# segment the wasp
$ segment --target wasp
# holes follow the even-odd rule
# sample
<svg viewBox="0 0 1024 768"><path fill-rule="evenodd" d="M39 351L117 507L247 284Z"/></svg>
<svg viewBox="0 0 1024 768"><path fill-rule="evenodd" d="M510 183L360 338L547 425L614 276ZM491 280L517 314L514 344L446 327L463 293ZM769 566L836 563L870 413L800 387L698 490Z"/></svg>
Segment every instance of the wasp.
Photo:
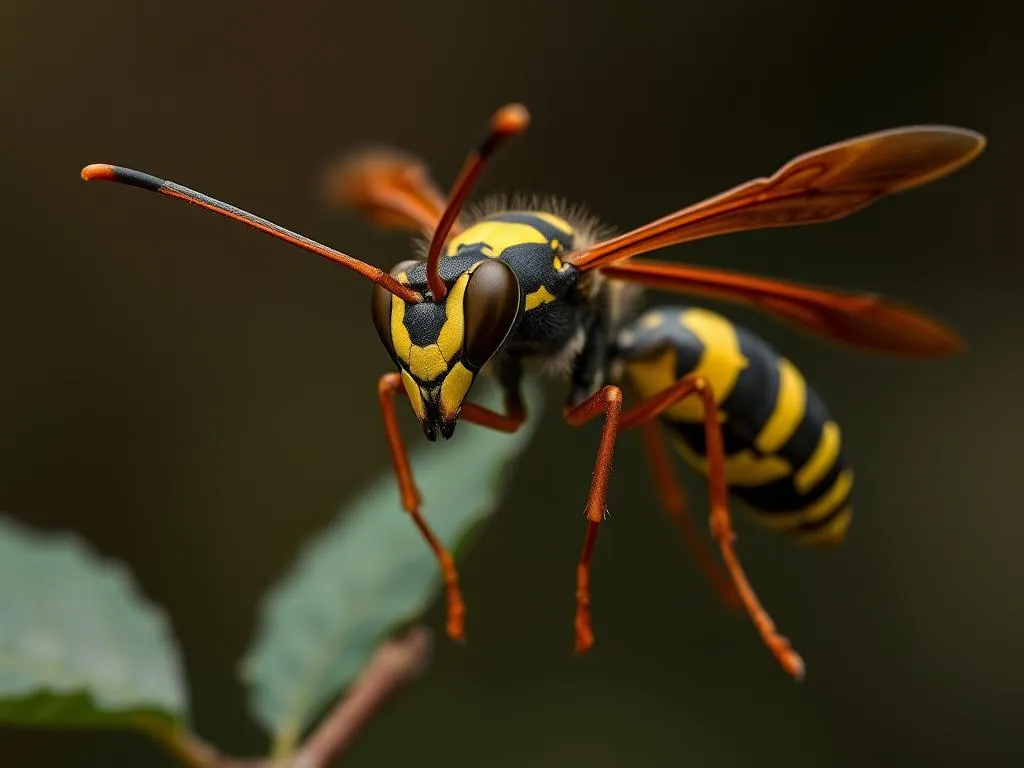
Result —
<svg viewBox="0 0 1024 768"><path fill-rule="evenodd" d="M464 603L454 562L421 513L421 499L399 428L395 397L407 399L428 441L451 438L460 420L511 434L528 418L520 386L525 375L548 373L568 382L563 419L573 427L604 420L586 506L587 528L576 574L575 651L586 652L593 644L590 575L618 434L640 428L665 509L676 519L700 562L725 599L748 613L763 641L786 671L799 679L805 664L759 602L736 553L729 498L747 505L761 523L810 546L842 540L852 519L853 474L843 455L840 428L795 366L763 340L718 314L693 305L642 307L639 294L647 288L750 305L835 343L904 357L935 358L956 353L963 345L956 333L923 313L876 295L835 291L720 270L635 258L666 247L732 232L823 222L842 218L886 196L936 180L964 166L982 151L987 139L972 130L936 125L909 126L864 135L800 155L768 177L758 178L625 233L615 235L582 209L543 201L495 202L464 213L464 205L487 161L506 140L525 131L531 116L521 103L498 109L445 196L421 161L399 150L384 148L355 152L334 168L327 186L334 200L364 214L380 226L419 234L420 252L387 272L248 212L175 183L123 167L97 163L83 168L82 179L120 182L194 204L347 267L374 283L370 304L374 326L396 369L380 376L377 392L402 504L436 556L445 583L448 636L464 640ZM658 428L659 422L685 460L705 478L709 488L711 536L720 551L721 562L711 559L685 521L685 499ZM467 398L482 372L496 379L503 394L503 411L489 410Z"/></svg>

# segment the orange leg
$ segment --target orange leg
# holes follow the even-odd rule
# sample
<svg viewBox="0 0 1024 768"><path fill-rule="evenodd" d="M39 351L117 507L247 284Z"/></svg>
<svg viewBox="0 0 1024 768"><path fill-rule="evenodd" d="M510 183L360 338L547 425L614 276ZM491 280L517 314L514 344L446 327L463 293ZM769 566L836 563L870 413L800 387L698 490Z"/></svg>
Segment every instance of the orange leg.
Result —
<svg viewBox="0 0 1024 768"><path fill-rule="evenodd" d="M691 375L680 380L660 393L641 402L621 414L622 393L617 387L607 386L583 403L566 411L566 419L572 426L579 426L605 411L606 417L587 508L588 528L583 557L578 568L577 583L576 648L583 652L594 642L590 621L589 572L597 526L603 518L608 478L617 430L631 428L652 420L673 404L691 395L699 396L704 403L712 535L719 545L723 559L741 600L765 643L788 672L798 678L803 677L804 664L787 639L779 634L774 624L761 605L748 581L733 547L735 539L728 506L728 489L725 481L723 448L715 401L710 385L703 376Z"/></svg>
<svg viewBox="0 0 1024 768"><path fill-rule="evenodd" d="M743 607L738 594L729 576L718 562L712 559L711 552L694 526L690 516L684 492L673 470L670 456L658 431L657 421L650 420L641 424L642 436L664 511L674 521L699 568L705 575L721 599L730 609L738 610Z"/></svg>
<svg viewBox="0 0 1024 768"><path fill-rule="evenodd" d="M566 410L564 416L566 421L572 426L581 426L603 413L605 418L586 509L588 526L583 549L577 569L575 632L575 653L584 653L593 645L594 637L592 629L590 605L590 579L591 561L600 525L606 515L606 495L622 403L622 392L617 386L606 386L582 403Z"/></svg>
<svg viewBox="0 0 1024 768"><path fill-rule="evenodd" d="M383 415L386 432L400 493L402 506L411 517L439 561L446 589L447 611L447 633L453 640L461 642L465 639L464 624L465 606L458 580L458 575L451 555L438 539L420 513L421 496L413 478L406 449L400 433L394 406L394 395L398 392L405 392L400 373L387 373L380 378L378 384L378 394Z"/></svg>
<svg viewBox="0 0 1024 768"><path fill-rule="evenodd" d="M422 499L412 474L406 449L400 433L394 406L394 395L406 392L399 373L387 373L379 379L378 394L383 415L387 437L401 497L402 506L409 514L439 561L446 589L447 613L446 633L455 641L462 642L465 638L464 623L465 605L459 584L458 574L452 556L438 539L421 514L420 509ZM504 432L515 432L526 418L522 410L515 411L506 416L474 404L463 405L462 419Z"/></svg>

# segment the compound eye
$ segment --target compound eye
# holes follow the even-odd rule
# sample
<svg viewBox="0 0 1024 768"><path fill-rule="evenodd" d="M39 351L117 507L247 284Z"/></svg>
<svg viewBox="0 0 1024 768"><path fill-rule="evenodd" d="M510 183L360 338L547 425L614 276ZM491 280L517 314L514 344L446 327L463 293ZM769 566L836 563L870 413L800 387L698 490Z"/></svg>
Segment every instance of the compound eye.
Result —
<svg viewBox="0 0 1024 768"><path fill-rule="evenodd" d="M468 362L477 369L481 368L502 345L512 329L519 312L520 304L520 287L516 275L508 265L498 260L488 260L478 265L471 275L464 299L466 326L465 355Z"/></svg>

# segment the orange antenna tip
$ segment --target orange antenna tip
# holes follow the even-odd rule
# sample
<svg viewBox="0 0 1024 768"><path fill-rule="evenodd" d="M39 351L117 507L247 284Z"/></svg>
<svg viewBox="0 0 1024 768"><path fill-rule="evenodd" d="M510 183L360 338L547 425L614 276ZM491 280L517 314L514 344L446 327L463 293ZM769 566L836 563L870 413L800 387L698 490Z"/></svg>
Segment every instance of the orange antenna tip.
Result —
<svg viewBox="0 0 1024 768"><path fill-rule="evenodd" d="M108 180L106 181L116 180L116 171L114 167L108 164L91 164L84 167L81 172L81 178L86 181L101 180Z"/></svg>
<svg viewBox="0 0 1024 768"><path fill-rule="evenodd" d="M500 108L494 115L492 119L492 131L507 136L522 133L527 129L530 123L530 114L527 108L521 103L511 103Z"/></svg>

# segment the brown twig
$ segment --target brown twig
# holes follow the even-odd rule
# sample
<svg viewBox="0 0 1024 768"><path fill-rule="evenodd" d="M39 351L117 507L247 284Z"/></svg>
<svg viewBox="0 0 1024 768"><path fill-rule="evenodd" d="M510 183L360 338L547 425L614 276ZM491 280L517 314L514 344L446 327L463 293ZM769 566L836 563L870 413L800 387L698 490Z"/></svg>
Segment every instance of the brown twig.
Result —
<svg viewBox="0 0 1024 768"><path fill-rule="evenodd" d="M292 768L324 768L333 760L345 754L363 729L395 693L420 676L426 666L433 643L432 633L426 627L417 626L402 638L392 640L380 646L345 698L338 703L300 750Z"/></svg>
<svg viewBox="0 0 1024 768"><path fill-rule="evenodd" d="M157 732L158 737L190 768L325 768L346 753L366 726L398 691L420 676L428 662L433 643L432 633L425 626L416 626L403 637L390 639L379 646L361 674L343 697L326 716L294 757L277 760L268 758L240 759L221 754L216 748L193 735L179 730Z"/></svg>

